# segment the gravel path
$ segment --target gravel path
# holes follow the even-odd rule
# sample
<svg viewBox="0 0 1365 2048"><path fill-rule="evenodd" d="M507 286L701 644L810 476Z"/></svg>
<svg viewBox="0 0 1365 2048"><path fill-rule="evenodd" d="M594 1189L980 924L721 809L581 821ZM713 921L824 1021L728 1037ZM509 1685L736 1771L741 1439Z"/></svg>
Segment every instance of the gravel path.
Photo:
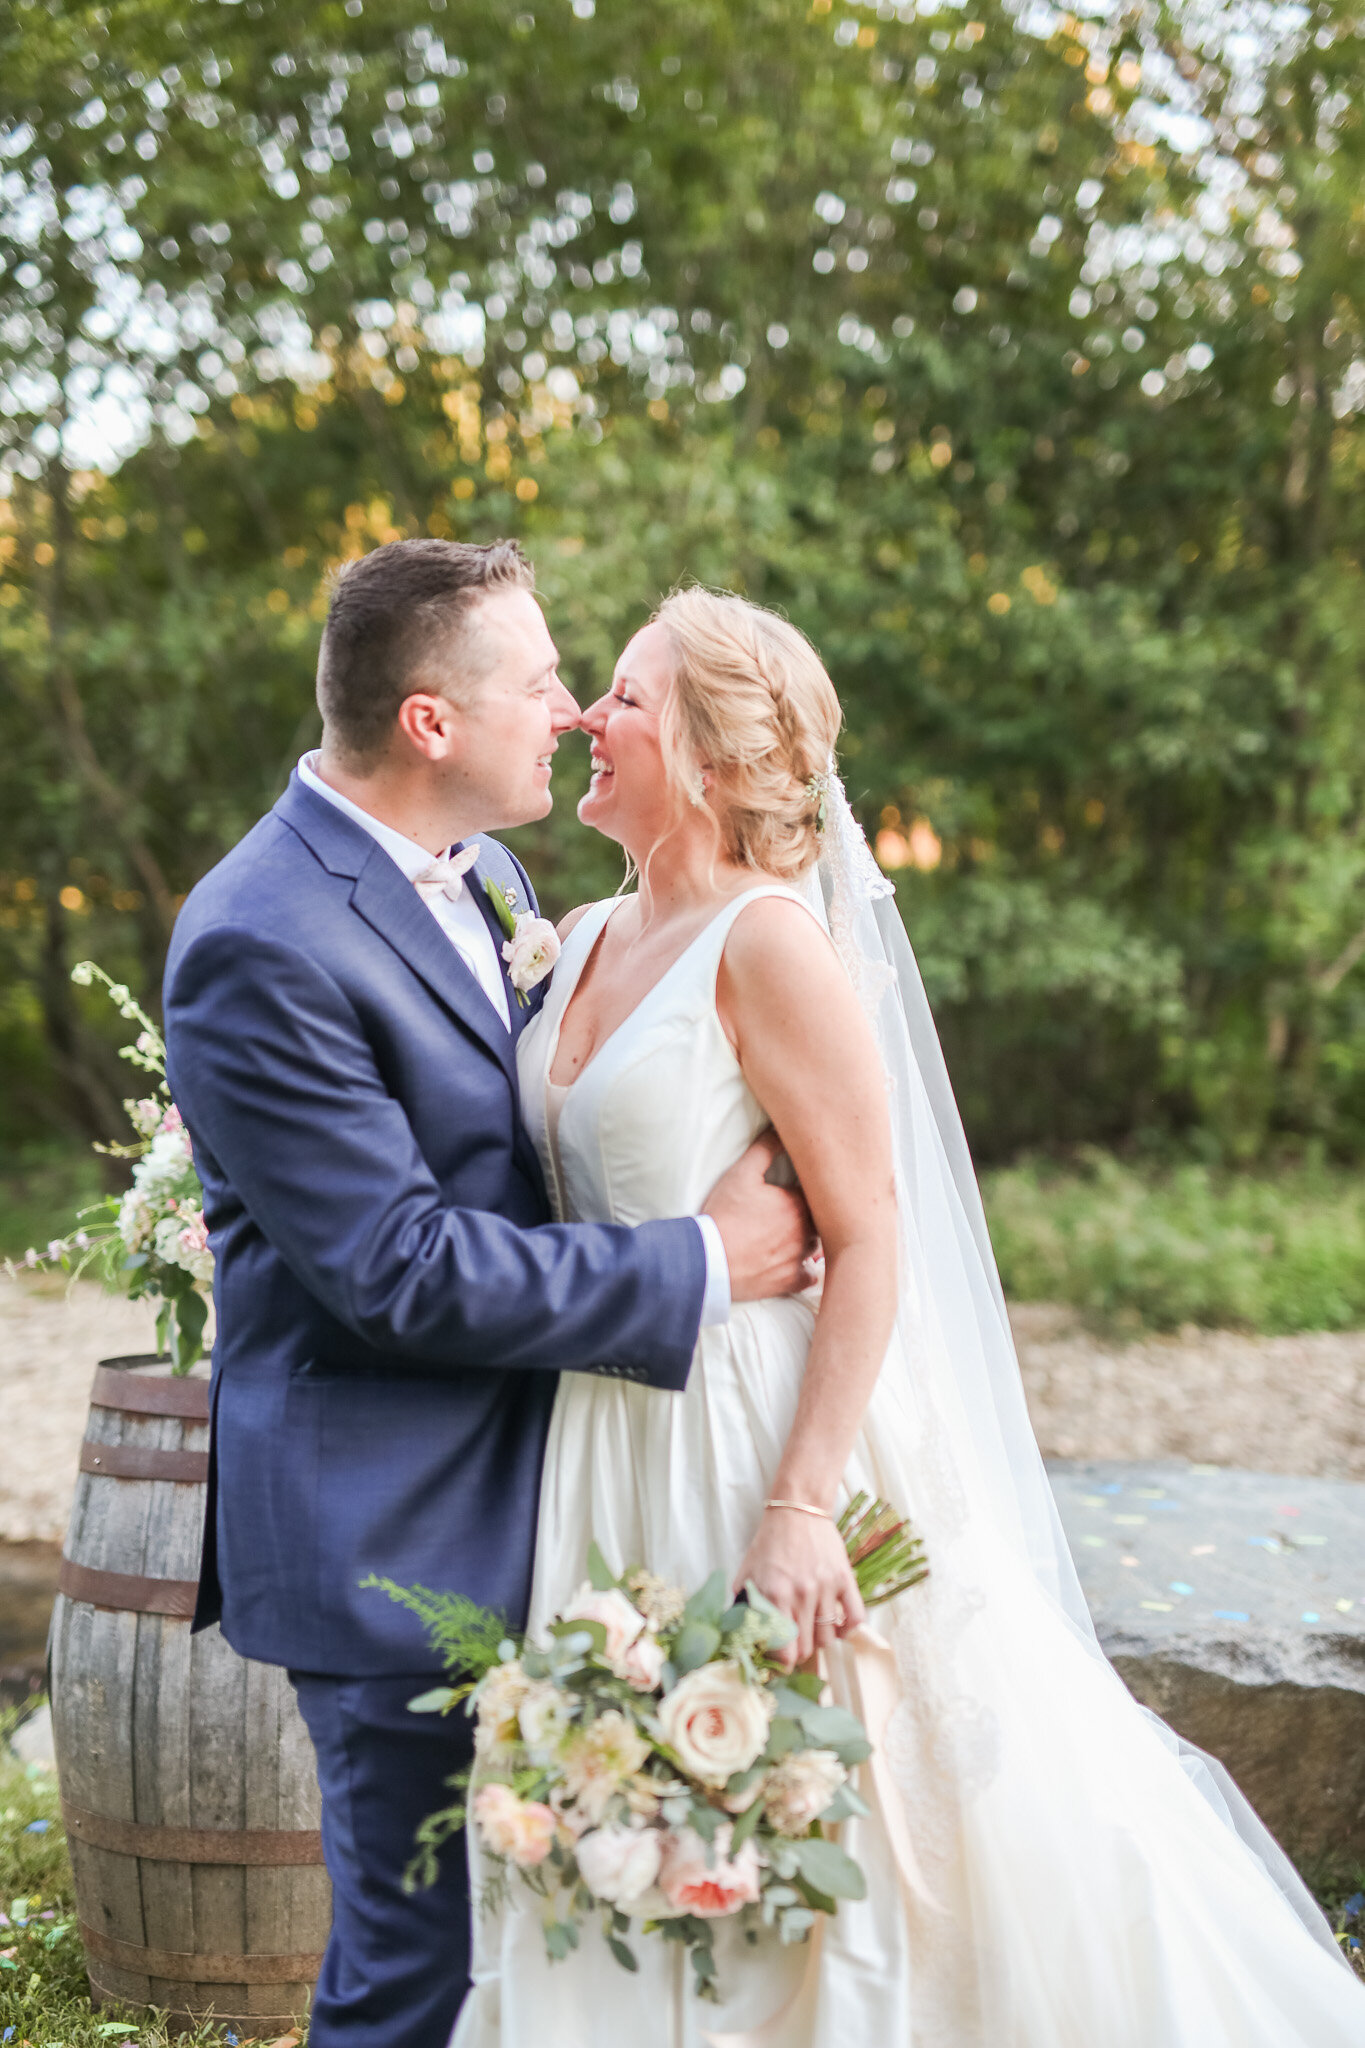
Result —
<svg viewBox="0 0 1365 2048"><path fill-rule="evenodd" d="M154 1350L155 1311L149 1303L132 1304L85 1282L69 1290L53 1276L8 1280L0 1273L0 1512L0 1541L59 1540L63 1535L85 1426L94 1367L101 1358Z"/></svg>
<svg viewBox="0 0 1365 2048"><path fill-rule="evenodd" d="M1085 1330L1067 1310L1024 1304L1013 1315L1033 1422L1045 1455L1069 1458L1190 1461L1323 1477L1365 1480L1365 1332L1265 1339L1204 1330L1128 1344L1106 1343ZM81 1284L68 1293L50 1277L0 1283L0 1541L59 1540L64 1532L94 1368L100 1358L152 1349L154 1312Z"/></svg>

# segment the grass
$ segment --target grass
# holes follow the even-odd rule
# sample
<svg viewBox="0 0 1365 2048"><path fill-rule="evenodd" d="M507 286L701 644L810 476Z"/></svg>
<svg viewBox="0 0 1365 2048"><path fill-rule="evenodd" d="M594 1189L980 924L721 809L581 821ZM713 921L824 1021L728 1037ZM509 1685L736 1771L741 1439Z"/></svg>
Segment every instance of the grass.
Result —
<svg viewBox="0 0 1365 2048"><path fill-rule="evenodd" d="M987 1173L983 1191L1006 1294L1014 1300L1068 1303L1101 1328L1171 1330L1190 1324L1272 1334L1365 1327L1365 1175L1319 1165L1261 1172L1221 1172L1195 1164L1163 1169L1130 1166L1096 1150L1063 1165L1031 1161Z"/></svg>
<svg viewBox="0 0 1365 2048"><path fill-rule="evenodd" d="M35 1766L18 1763L2 1743L16 1716L0 1716L0 1910L7 1924L0 1925L0 2042L15 2048L139 2048L225 2048L250 2040L207 2022L188 2034L172 2035L163 2019L117 2005L92 2008L76 1920L70 1868L60 1821L55 1777ZM275 2039L292 2047L307 2038L307 2027Z"/></svg>
<svg viewBox="0 0 1365 2048"><path fill-rule="evenodd" d="M105 1190L100 1159L89 1146L46 1145L26 1147L8 1156L0 1176L0 1258L21 1258L30 1245L41 1251L49 1241L76 1228L77 1211L98 1200Z"/></svg>

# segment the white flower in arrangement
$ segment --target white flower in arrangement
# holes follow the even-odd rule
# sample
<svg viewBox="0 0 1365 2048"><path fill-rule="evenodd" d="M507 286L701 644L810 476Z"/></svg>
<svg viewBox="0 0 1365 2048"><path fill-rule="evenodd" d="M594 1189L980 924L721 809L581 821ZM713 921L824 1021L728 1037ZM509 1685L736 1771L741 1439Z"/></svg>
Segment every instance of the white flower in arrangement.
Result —
<svg viewBox="0 0 1365 2048"><path fill-rule="evenodd" d="M714 1842L709 1844L689 1826L667 1839L659 1882L664 1897L675 1910L704 1919L726 1917L747 1904L756 1903L761 1895L761 1865L757 1846L751 1837L730 1857L731 1822L723 1822L716 1827Z"/></svg>
<svg viewBox="0 0 1365 2048"><path fill-rule="evenodd" d="M666 1661L666 1654L662 1645L652 1633L644 1632L626 1650L624 1657L613 1668L639 1692L653 1692L661 1681Z"/></svg>
<svg viewBox="0 0 1365 2048"><path fill-rule="evenodd" d="M569 1728L572 1720L572 1703L563 1691L547 1679L532 1684L521 1699L517 1714L521 1736L534 1759L548 1758Z"/></svg>
<svg viewBox="0 0 1365 2048"><path fill-rule="evenodd" d="M125 1100L124 1109L139 1136L149 1141L162 1125L165 1105L152 1098L145 1098L140 1100Z"/></svg>
<svg viewBox="0 0 1365 2048"><path fill-rule="evenodd" d="M606 1635L604 1654L614 1669L622 1664L628 1649L645 1628L645 1617L617 1587L599 1593L586 1580L564 1611L564 1619L596 1622L602 1626Z"/></svg>
<svg viewBox="0 0 1365 2048"><path fill-rule="evenodd" d="M733 1775L751 1768L767 1744L771 1714L771 1696L762 1687L748 1683L734 1661L720 1661L701 1666L685 1675L659 1705L659 1722L665 1739L685 1771L707 1785L722 1788Z"/></svg>
<svg viewBox="0 0 1365 2048"><path fill-rule="evenodd" d="M131 1255L148 1249L157 1221L154 1210L135 1184L124 1195L121 1201L117 1221L118 1234Z"/></svg>
<svg viewBox="0 0 1365 2048"><path fill-rule="evenodd" d="M769 1774L763 1786L766 1813L774 1828L780 1833L790 1836L803 1835L829 1806L848 1777L848 1772L833 1751L808 1750L790 1754L782 1759Z"/></svg>
<svg viewBox="0 0 1365 2048"><path fill-rule="evenodd" d="M518 1711L530 1685L519 1661L513 1660L494 1667L480 1686L477 1696L476 1750L485 1758L499 1747L516 1742L519 1736Z"/></svg>
<svg viewBox="0 0 1365 2048"><path fill-rule="evenodd" d="M516 915L514 933L503 943L502 954L508 965L509 979L519 994L526 994L551 972L560 954L560 943L554 924L527 911Z"/></svg>
<svg viewBox="0 0 1365 2048"><path fill-rule="evenodd" d="M651 1754L651 1744L625 1715L612 1708L569 1736L562 1747L564 1787L589 1819L599 1819L623 1783L641 1769Z"/></svg>
<svg viewBox="0 0 1365 2048"><path fill-rule="evenodd" d="M610 1825L590 1831L579 1840L574 1851L581 1876L592 1894L626 1912L654 1886L660 1870L663 1839L658 1830Z"/></svg>
<svg viewBox="0 0 1365 2048"><path fill-rule="evenodd" d="M473 1815L488 1846L495 1854L507 1857L521 1868L533 1868L544 1861L554 1841L556 1821L553 1811L542 1802L521 1800L509 1786L499 1783L485 1784L475 1795L472 1804Z"/></svg>

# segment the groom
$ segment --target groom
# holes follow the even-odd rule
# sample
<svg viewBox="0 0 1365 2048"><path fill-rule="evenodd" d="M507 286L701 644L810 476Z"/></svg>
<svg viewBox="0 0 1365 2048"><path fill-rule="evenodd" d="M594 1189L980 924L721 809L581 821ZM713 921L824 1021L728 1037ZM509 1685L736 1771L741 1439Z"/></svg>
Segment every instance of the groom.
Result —
<svg viewBox="0 0 1365 2048"><path fill-rule="evenodd" d="M406 1711L437 1666L409 1615L358 1583L369 1573L461 1591L521 1622L529 1595L541 1460L559 1370L602 1371L681 1391L701 1323L725 1319L731 1304L802 1287L808 1221L797 1199L763 1180L774 1148L756 1148L714 1190L706 1216L626 1226L550 1224L539 1165L519 1119L514 1042L530 1013L507 984L489 885L533 908L525 872L486 832L545 816L558 737L579 724L520 550L415 539L380 548L347 568L334 589L317 670L324 735L272 811L192 892L177 922L164 985L169 1081L192 1133L217 1269L210 1502L197 1626L216 1620L241 1655L288 1666L317 1754L334 1922L313 2005L311 2048L444 2048L468 1980L469 1910L462 1840L450 1846L434 1888L408 1896L401 1885L417 1825L470 1755L469 1723Z"/></svg>

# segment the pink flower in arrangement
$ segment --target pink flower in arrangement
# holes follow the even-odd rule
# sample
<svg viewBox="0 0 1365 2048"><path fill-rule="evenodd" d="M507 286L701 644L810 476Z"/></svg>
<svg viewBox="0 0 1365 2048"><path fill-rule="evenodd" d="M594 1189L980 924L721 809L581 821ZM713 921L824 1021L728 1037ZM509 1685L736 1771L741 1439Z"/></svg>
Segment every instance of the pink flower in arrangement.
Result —
<svg viewBox="0 0 1365 2048"><path fill-rule="evenodd" d="M701 1918L725 1917L760 1899L760 1864L757 1847L752 1839L746 1840L732 1859L728 1854L732 1823L724 1822L717 1827L714 1843L709 1846L694 1830L685 1827L670 1837L665 1847L658 1885L671 1907Z"/></svg>
<svg viewBox="0 0 1365 2048"><path fill-rule="evenodd" d="M538 1801L523 1801L507 1784L489 1783L477 1792L472 1803L473 1816L488 1847L496 1855L507 1857L523 1869L535 1867L544 1861L553 1843L556 1829L556 1817L550 1807Z"/></svg>
<svg viewBox="0 0 1365 2048"><path fill-rule="evenodd" d="M176 1131L185 1129L184 1119L177 1107L173 1102L166 1110L161 1120L159 1128L164 1132Z"/></svg>

